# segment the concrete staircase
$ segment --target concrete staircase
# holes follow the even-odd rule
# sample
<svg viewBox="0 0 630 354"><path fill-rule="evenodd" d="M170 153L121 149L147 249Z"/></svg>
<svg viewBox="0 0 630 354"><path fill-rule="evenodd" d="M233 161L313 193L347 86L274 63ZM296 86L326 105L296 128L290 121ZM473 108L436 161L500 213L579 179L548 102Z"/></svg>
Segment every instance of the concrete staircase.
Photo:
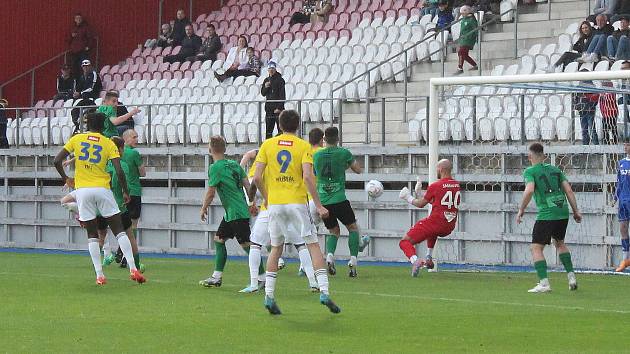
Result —
<svg viewBox="0 0 630 354"><path fill-rule="evenodd" d="M549 4L543 3L536 5L519 7L518 23L498 23L489 26L481 35L482 40L470 54L480 65L480 71L465 71L464 75L489 75L494 66L502 64L507 66L517 63L521 56L527 54L532 45L541 44L557 43L558 36L564 32L569 24L584 20L588 11L588 2L583 0L551 0L551 19L549 19ZM383 102L379 99L369 104L369 114L366 102L343 102L341 119L344 144L357 144L366 142L372 144L381 144L383 125L385 129L386 144L410 145L407 121L413 118L420 109L427 107L426 99L410 99L405 106L401 100L395 97L404 97L404 82L380 81L371 91L371 97L386 98L384 114L385 124L383 124ZM428 83L430 78L442 76L442 62L424 62L413 63L408 81L408 97L428 96ZM445 63L445 76L451 76L457 69L457 55L455 51L455 45L451 43ZM517 47L517 54L515 59L515 28L518 32ZM483 58L478 61L480 44Z"/></svg>

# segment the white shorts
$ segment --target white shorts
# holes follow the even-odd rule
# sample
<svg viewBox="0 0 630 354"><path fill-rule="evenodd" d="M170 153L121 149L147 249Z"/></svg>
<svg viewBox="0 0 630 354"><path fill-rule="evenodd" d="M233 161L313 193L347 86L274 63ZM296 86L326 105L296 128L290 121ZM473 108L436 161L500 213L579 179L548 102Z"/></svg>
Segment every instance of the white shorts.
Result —
<svg viewBox="0 0 630 354"><path fill-rule="evenodd" d="M253 243L263 246L267 246L271 244L269 228L269 210L265 210L259 212L258 216L253 220L253 223L250 240ZM304 242L297 232L296 232L294 227L288 227L288 233L285 237L285 244L303 244Z"/></svg>
<svg viewBox="0 0 630 354"><path fill-rule="evenodd" d="M76 200L78 205L79 217L79 221L90 221L96 219L97 213L106 218L110 217L119 213L120 211L114 198L112 191L106 188L100 187L91 187L89 188L81 188L76 190L72 193Z"/></svg>
<svg viewBox="0 0 630 354"><path fill-rule="evenodd" d="M303 243L310 244L318 242L317 235L314 228L308 208L307 204L286 204L282 205L269 205L269 229L271 246L279 246L285 243L285 235L291 236L291 229L296 230L297 240L291 240L287 238L286 242L291 243L298 244Z"/></svg>
<svg viewBox="0 0 630 354"><path fill-rule="evenodd" d="M317 228L322 225L323 222L318 212L317 211L315 204L313 200L309 200L309 209L311 217L313 221L314 226Z"/></svg>

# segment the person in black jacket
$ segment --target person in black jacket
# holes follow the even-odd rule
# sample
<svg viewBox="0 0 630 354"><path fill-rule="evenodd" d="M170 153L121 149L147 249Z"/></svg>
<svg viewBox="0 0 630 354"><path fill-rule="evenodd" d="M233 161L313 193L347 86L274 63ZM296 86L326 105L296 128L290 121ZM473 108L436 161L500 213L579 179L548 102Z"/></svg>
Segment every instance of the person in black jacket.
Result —
<svg viewBox="0 0 630 354"><path fill-rule="evenodd" d="M194 33L193 30L192 25L186 25L186 35L182 41L181 46L179 53L173 55L169 55L164 57L164 62L168 62L172 63L177 62L181 62L185 61L188 57L195 56L198 52L202 44L201 38Z"/></svg>
<svg viewBox="0 0 630 354"><path fill-rule="evenodd" d="M100 93L102 90L102 83L100 78L98 74L94 69L91 64L90 60L83 60L82 65L83 74L77 79L76 86L76 90L73 96L77 99L95 100L100 97Z"/></svg>
<svg viewBox="0 0 630 354"><path fill-rule="evenodd" d="M61 69L61 73L57 79L57 92L53 99L54 100L67 100L72 98L74 93L76 90L76 81L72 75L72 68L70 64L64 64Z"/></svg>
<svg viewBox="0 0 630 354"><path fill-rule="evenodd" d="M261 95L265 97L267 101L265 104L266 120L266 139L271 138L276 127L280 134L278 123L279 114L284 110L284 100L286 99L285 86L285 81L276 69L276 63L271 60L268 64L268 72L269 76L264 80L261 90ZM270 101L283 101L281 102L268 102Z"/></svg>
<svg viewBox="0 0 630 354"><path fill-rule="evenodd" d="M562 54L560 58L554 63L551 69L562 65L564 71L565 66L574 61L581 56L584 51L588 48L592 39L592 27L589 21L583 21L580 25L578 32L580 36L573 46L573 51L566 52Z"/></svg>
<svg viewBox="0 0 630 354"><path fill-rule="evenodd" d="M581 62L590 62L592 63L598 61L600 55L603 56L606 51L606 45L607 39L614 31L613 26L608 23L605 15L601 14L596 17L596 24L592 31L592 39L581 57L576 61Z"/></svg>
<svg viewBox="0 0 630 354"><path fill-rule="evenodd" d="M181 45L183 40L186 35L185 28L192 23L185 16L184 10L180 9L177 12L177 18L174 23L170 37L168 41L168 44L175 46Z"/></svg>
<svg viewBox="0 0 630 354"><path fill-rule="evenodd" d="M218 52L222 49L222 44L219 37L216 33L215 26L211 24L204 30L204 39L202 44L197 55L186 58L186 60L194 62L195 61L205 61L207 60L216 61Z"/></svg>
<svg viewBox="0 0 630 354"><path fill-rule="evenodd" d="M9 144L6 135L8 120L6 114L5 109L8 105L8 101L5 99L0 99L0 149L7 149L9 148Z"/></svg>
<svg viewBox="0 0 630 354"><path fill-rule="evenodd" d="M607 39L607 47L608 55L609 59L614 60L620 59L625 60L630 59L630 17L626 16L622 16L620 19L620 28L612 33Z"/></svg>

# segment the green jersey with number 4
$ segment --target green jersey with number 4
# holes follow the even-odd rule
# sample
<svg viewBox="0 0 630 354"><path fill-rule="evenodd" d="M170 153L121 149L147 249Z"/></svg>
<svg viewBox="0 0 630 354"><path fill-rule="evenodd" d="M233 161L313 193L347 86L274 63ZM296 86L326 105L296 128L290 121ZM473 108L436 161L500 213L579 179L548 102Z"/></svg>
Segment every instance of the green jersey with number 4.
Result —
<svg viewBox="0 0 630 354"><path fill-rule="evenodd" d="M345 171L354 161L354 157L349 150L336 146L331 146L317 151L314 155L314 171L317 177L317 189L322 205L336 204L347 200L345 193L345 184L346 180Z"/></svg>
<svg viewBox="0 0 630 354"><path fill-rule="evenodd" d="M558 168L549 164L544 163L540 163L525 169L524 176L525 183L535 183L534 199L537 207L537 220L559 220L568 219L569 213L566 196L562 187L562 182L566 181L566 177L562 171Z"/></svg>

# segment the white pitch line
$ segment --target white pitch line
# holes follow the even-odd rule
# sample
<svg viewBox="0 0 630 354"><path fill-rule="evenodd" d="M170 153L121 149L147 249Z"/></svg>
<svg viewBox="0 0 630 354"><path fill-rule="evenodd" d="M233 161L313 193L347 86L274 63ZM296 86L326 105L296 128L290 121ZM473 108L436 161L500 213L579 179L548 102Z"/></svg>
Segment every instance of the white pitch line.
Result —
<svg viewBox="0 0 630 354"><path fill-rule="evenodd" d="M332 293L375 297L394 298L404 298L422 300L449 302L477 304L482 305L496 305L509 306L526 307L545 308L561 310L576 310L588 312L624 314L630 314L630 310L600 309L602 308L588 308L580 306L569 306L546 304L511 302L478 300L458 298L437 297L413 295L409 295L352 291L337 290ZM56 274L39 274L38 276L53 278L76 278L75 276L71 276ZM149 279L147 283L155 283L174 284L179 282L155 279ZM0 272L0 276L7 275L33 275L29 273L16 273ZM239 286L227 284L222 286L224 288L240 288ZM127 280L127 278L112 277L108 277L108 280ZM536 295L532 295L532 298L536 297L545 296L543 293ZM296 289L289 289L295 291L303 291Z"/></svg>

